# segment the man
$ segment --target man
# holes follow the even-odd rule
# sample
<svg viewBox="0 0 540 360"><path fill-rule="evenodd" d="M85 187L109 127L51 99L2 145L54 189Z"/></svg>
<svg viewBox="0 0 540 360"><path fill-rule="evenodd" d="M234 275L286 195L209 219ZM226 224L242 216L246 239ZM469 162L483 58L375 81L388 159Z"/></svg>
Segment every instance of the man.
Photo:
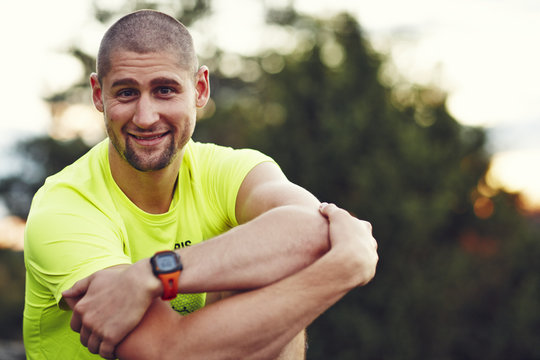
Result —
<svg viewBox="0 0 540 360"><path fill-rule="evenodd" d="M208 68L198 66L190 35L184 26L169 16L155 11L137 11L119 20L105 34L98 53L97 74L91 74L92 95L96 109L104 114L108 138L72 165L47 180L34 199L27 224L25 244L27 283L24 322L24 338L28 359L86 359L98 354L105 358L138 359L275 359L299 359L304 357L304 328L349 290L372 280L378 258L370 226L332 205L321 205L313 195L288 181L276 164L269 158L253 150L236 150L192 141L197 109L207 104L210 93Z"/></svg>

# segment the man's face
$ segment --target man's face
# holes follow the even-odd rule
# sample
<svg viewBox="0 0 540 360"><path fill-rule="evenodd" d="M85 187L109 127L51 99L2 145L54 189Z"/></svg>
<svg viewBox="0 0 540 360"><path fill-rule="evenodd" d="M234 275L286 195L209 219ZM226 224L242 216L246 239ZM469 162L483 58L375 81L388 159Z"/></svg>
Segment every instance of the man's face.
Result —
<svg viewBox="0 0 540 360"><path fill-rule="evenodd" d="M153 171L163 169L176 159L178 154L191 138L195 126L197 106L204 106L208 98L201 99L201 89L207 86L208 72L199 72L197 76L179 65L176 57L167 52L141 54L133 52L117 51L111 55L111 69L102 80L102 87L94 74L91 80L95 107L104 113L105 122L109 138L117 153L111 151L109 156L119 156L134 168L140 171Z"/></svg>

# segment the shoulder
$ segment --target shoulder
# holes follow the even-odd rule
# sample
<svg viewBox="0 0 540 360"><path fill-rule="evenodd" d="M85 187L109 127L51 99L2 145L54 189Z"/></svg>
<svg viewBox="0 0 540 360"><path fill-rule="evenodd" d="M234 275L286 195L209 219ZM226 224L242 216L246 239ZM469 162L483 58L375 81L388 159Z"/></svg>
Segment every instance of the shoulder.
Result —
<svg viewBox="0 0 540 360"><path fill-rule="evenodd" d="M188 146L185 158L201 167L211 167L212 169L225 168L241 164L249 168L253 167L259 163L267 161L274 162L274 160L270 157L257 150L244 148L240 149L209 143L204 143L191 141Z"/></svg>
<svg viewBox="0 0 540 360"><path fill-rule="evenodd" d="M186 175L189 170L190 184L197 184L196 188L200 191L201 197L207 199L212 209L218 209L232 226L238 225L236 218L236 204L241 185L252 170L260 164L266 162L275 163L272 158L256 150L250 149L238 149L207 143L191 142L186 152L182 166Z"/></svg>
<svg viewBox="0 0 540 360"><path fill-rule="evenodd" d="M107 140L104 140L93 147L84 155L57 173L48 177L40 190L42 192L61 185L70 185L76 187L83 186L83 184L89 181L95 180L98 173L104 173L106 164L108 163L108 151Z"/></svg>
<svg viewBox="0 0 540 360"><path fill-rule="evenodd" d="M100 217L105 213L104 209L109 208L113 205L108 194L108 185L105 173L108 169L104 165L107 161L107 144L103 142L97 145L79 159L58 173L47 178L43 186L38 190L33 199L28 218L27 227L31 229L36 228L40 229L44 227L48 229L55 225L66 224L67 219L95 217Z"/></svg>
<svg viewBox="0 0 540 360"><path fill-rule="evenodd" d="M54 197L58 200L58 196L77 193L80 195L92 191L96 191L96 185L101 182L105 182L106 174L108 170L108 161L107 142L103 141L96 145L80 158L57 173L48 177L43 184L34 197L33 205L41 201L43 198Z"/></svg>

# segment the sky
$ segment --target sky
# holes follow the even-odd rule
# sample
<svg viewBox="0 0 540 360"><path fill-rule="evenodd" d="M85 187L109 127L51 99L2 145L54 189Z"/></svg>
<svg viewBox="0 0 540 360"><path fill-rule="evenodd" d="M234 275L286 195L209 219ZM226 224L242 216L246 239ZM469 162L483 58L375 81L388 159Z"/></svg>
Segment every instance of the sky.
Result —
<svg viewBox="0 0 540 360"><path fill-rule="evenodd" d="M540 206L540 165L540 119L540 49L537 45L540 32L540 0L295 0L295 7L300 11L324 17L345 10L356 16L376 50L389 55L401 76L419 84L433 84L448 92L448 105L450 113L463 124L486 127L489 137L489 150L494 153L489 179L493 185L505 187L508 191L523 191L531 203ZM66 88L81 75L82 70L76 61L65 54L68 44L76 43L90 53L95 53L104 30L90 17L90 1L86 0L13 1L0 12L0 35L3 46L1 62L3 84L0 88L0 103L3 114L0 125L4 140L0 144L0 174L17 165L8 149L19 138L45 132L50 126L49 110L42 99L46 95ZM196 44L202 52L206 41L217 41L221 47L244 54L253 53L278 37L263 26L263 4L286 5L291 0L213 0L214 16L192 28ZM100 2L114 5L118 1L104 0ZM81 117L93 117L82 112Z"/></svg>

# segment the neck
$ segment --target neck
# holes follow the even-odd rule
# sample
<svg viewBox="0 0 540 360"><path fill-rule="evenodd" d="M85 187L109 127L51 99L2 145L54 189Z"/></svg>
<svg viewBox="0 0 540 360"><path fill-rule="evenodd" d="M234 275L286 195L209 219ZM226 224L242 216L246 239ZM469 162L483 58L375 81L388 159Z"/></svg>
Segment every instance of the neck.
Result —
<svg viewBox="0 0 540 360"><path fill-rule="evenodd" d="M157 214L168 212L173 197L181 163L184 151L180 151L171 164L161 170L144 172L135 169L121 157L111 145L109 148L109 163L113 179L127 197L138 207L147 213Z"/></svg>

